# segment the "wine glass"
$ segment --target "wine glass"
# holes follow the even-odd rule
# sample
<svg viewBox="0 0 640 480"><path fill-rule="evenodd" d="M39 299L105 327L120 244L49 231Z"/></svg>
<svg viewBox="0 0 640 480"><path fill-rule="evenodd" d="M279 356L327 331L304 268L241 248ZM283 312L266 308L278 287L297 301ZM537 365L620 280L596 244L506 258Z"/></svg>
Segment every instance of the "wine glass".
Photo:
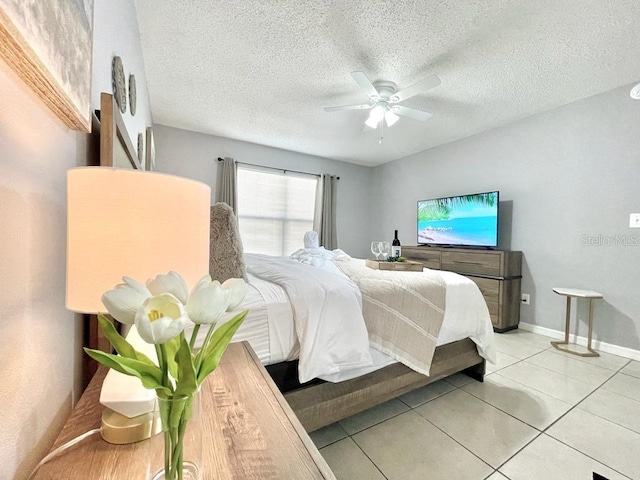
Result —
<svg viewBox="0 0 640 480"><path fill-rule="evenodd" d="M371 241L371 252L376 256L376 260L379 260L379 255L381 252L381 242L377 241L373 241L372 243Z"/></svg>
<svg viewBox="0 0 640 480"><path fill-rule="evenodd" d="M380 252L384 261L387 260L391 251L391 246L390 242L386 241L382 241L381 243L380 241Z"/></svg>

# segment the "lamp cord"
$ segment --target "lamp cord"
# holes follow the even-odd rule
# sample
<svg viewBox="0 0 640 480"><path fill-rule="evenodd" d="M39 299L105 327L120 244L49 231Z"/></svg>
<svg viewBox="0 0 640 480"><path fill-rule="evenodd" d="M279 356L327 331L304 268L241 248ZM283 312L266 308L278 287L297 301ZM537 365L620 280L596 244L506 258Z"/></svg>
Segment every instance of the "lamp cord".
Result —
<svg viewBox="0 0 640 480"><path fill-rule="evenodd" d="M102 428L96 428L80 435L60 446L51 452L47 455L38 463L29 476L27 480L31 480L38 470L46 463L66 450L83 440L96 433L100 433L102 430Z"/></svg>

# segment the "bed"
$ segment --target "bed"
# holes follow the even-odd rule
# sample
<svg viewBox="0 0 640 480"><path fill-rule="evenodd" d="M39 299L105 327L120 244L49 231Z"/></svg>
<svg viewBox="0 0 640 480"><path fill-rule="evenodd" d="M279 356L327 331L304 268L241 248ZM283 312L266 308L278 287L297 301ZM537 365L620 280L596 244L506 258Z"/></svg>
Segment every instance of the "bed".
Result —
<svg viewBox="0 0 640 480"><path fill-rule="evenodd" d="M477 286L466 278L451 272L436 272L446 286L442 323L437 334L437 340L427 375L418 372L377 348L366 345L368 357L363 358L362 348L356 357L352 355L336 367L334 358L326 359L332 349L341 351L359 341L351 329L345 334L337 334L334 328L342 328L342 320L331 323L338 311L348 310L348 306L331 307L333 300L326 300L322 307L306 307L306 316L329 307L329 316L310 320L309 330L313 330L310 340L300 340L298 330L305 327L298 323L302 302L314 303L308 296L316 289L313 285L307 288L306 284L324 276L330 282L339 282L349 277L339 268L339 262L326 262L324 269L283 258L244 254L247 269L248 291L241 308L250 310L247 317L232 341L248 341L283 392L287 400L307 431L313 431L407 392L460 371L465 371L481 381L485 371L485 359L493 360L493 330L486 304ZM295 269L294 286L300 298L296 304L293 292L284 285L282 272L286 267ZM413 272L400 272L412 280L424 274ZM360 268L359 263L364 264L364 260L352 259L351 265ZM327 337L328 341L318 343L317 337ZM314 362L306 361L311 349ZM324 333L314 331L321 328L330 329ZM318 362L325 362L325 366L317 367ZM352 287L340 287L339 291Z"/></svg>

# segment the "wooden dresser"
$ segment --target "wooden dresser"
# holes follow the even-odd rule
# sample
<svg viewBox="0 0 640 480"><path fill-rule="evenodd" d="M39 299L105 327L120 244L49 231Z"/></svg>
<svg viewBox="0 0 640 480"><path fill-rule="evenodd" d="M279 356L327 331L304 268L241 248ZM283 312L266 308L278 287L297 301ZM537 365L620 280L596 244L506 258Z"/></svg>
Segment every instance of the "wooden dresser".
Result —
<svg viewBox="0 0 640 480"><path fill-rule="evenodd" d="M520 314L522 251L487 250L433 247L425 246L402 246L402 252L404 257L410 260L419 261L426 267L437 270L444 270L459 273L474 281L478 286L486 301L494 328L497 333L517 328Z"/></svg>
<svg viewBox="0 0 640 480"><path fill-rule="evenodd" d="M203 480L251 478L280 479L336 479L293 412L248 344L244 342L230 345L216 370L207 378L202 386L201 414L203 442ZM55 479L66 480L80 479L123 480L144 479L146 441L120 446L107 443L97 434L82 441L45 464L37 473L33 480ZM98 401L100 389L107 369L101 365L54 444L54 448L94 428L99 428L102 408Z"/></svg>

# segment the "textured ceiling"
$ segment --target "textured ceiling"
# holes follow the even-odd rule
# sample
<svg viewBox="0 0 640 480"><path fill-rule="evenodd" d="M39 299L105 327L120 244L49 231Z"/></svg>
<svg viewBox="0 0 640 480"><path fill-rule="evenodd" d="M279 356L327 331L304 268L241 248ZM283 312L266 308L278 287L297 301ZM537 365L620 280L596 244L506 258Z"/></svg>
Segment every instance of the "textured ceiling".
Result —
<svg viewBox="0 0 640 480"><path fill-rule="evenodd" d="M381 164L640 80L640 0L428 0L333 0L230 0L136 0L151 103L155 123L371 166ZM368 99L349 74L360 69L373 81L383 79L393 81L402 89L433 73L439 76L443 84L401 104L426 110L434 114L426 123L404 118L385 132L384 142L379 145L377 132L363 127L368 111L325 112L322 107L363 103Z"/></svg>

